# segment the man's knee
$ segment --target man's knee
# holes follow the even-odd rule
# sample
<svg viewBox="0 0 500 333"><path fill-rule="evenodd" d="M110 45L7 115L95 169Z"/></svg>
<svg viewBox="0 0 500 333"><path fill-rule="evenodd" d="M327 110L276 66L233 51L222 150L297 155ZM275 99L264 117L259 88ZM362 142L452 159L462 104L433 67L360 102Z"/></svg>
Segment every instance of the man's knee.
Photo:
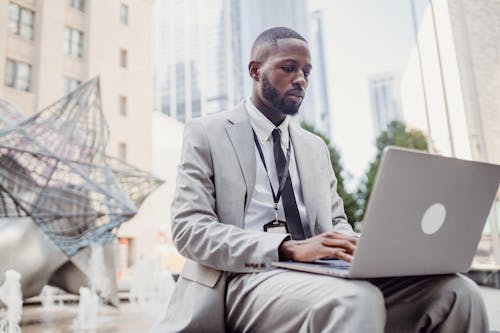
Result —
<svg viewBox="0 0 500 333"><path fill-rule="evenodd" d="M331 301L332 310L330 314L332 321L336 323L334 330L340 332L383 332L386 319L386 314L384 302L384 298L381 292L377 287L366 281L353 281L352 285L350 285L348 290L339 297ZM316 315L321 315L325 309L320 309L316 308Z"/></svg>
<svg viewBox="0 0 500 333"><path fill-rule="evenodd" d="M484 305L481 293L477 284L468 278L459 274L455 274L457 275L450 276L442 288L441 293L451 294L456 300L457 305L464 307L466 311L472 307L477 308L478 305L484 308Z"/></svg>
<svg viewBox="0 0 500 333"><path fill-rule="evenodd" d="M328 310L336 312L342 312L345 316L350 317L356 320L360 320L379 323L384 323L386 315L385 312L384 296L378 288L370 283L365 281L352 281L353 283L345 293L341 293L340 297L325 298L314 306L314 311L322 312L323 311Z"/></svg>
<svg viewBox="0 0 500 333"><path fill-rule="evenodd" d="M352 304L351 306L353 310L357 309L358 311L363 312L367 315L374 315L378 317L382 316L385 321L385 308L384 297L382 293L379 288L368 282L364 281L358 281L357 288L355 295L352 300Z"/></svg>
<svg viewBox="0 0 500 333"><path fill-rule="evenodd" d="M436 298L449 302L449 309L445 319L441 326L449 331L464 332L489 332L487 313L479 288L473 281L466 277L459 274L443 277L439 282L439 288L434 290Z"/></svg>

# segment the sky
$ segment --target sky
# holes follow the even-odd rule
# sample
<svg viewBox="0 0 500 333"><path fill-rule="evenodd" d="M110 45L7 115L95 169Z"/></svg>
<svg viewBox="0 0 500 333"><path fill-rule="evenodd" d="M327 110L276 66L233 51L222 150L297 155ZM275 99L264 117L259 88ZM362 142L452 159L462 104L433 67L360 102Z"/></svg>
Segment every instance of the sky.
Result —
<svg viewBox="0 0 500 333"><path fill-rule="evenodd" d="M410 0L309 0L310 9L322 9L325 17L325 31L330 107L330 114L333 142L340 151L344 167L353 177L347 184L350 189L355 188L368 167L375 154L375 145L369 96L368 77L374 74L397 70L404 70L414 43L413 25L411 14ZM416 7L422 7L418 2Z"/></svg>

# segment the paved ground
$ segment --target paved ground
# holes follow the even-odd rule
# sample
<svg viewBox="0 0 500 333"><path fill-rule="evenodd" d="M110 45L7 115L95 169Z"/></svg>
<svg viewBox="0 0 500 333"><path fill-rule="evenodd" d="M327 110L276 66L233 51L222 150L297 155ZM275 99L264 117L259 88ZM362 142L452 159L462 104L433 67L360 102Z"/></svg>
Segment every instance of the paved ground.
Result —
<svg viewBox="0 0 500 333"><path fill-rule="evenodd" d="M109 306L100 306L97 329L80 330L74 328L74 319L77 314L77 306L73 305L65 305L61 307L54 307L50 310L44 309L40 306L29 306L23 308L23 317L21 323L21 333L71 333L75 332L84 333L147 333L157 318L149 312L142 311L136 307L129 304L125 304L120 306L119 310Z"/></svg>
<svg viewBox="0 0 500 333"><path fill-rule="evenodd" d="M71 333L75 332L96 333L147 333L149 329L162 312L160 309L156 309L157 314L152 314L152 310L146 311L142 311L136 306L125 304L120 306L119 310L109 306L101 306L99 312L98 329L81 331L73 329L73 321L77 312L77 307L74 305L66 305L62 307L56 307L50 310L46 310L39 306L28 306L23 308L23 319L21 323L22 333ZM497 329L500 333L500 289L481 287L481 291L485 300L490 320L491 329Z"/></svg>

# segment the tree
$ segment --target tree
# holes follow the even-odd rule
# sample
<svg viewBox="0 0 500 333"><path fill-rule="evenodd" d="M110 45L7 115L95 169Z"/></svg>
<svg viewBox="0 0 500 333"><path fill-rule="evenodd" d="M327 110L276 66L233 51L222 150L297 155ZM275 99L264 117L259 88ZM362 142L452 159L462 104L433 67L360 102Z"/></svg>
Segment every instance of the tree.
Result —
<svg viewBox="0 0 500 333"><path fill-rule="evenodd" d="M419 130L408 128L404 123L397 121L393 121L387 126L386 130L380 133L376 140L377 153L375 159L370 164L366 174L358 190L357 195L361 209L358 215L363 216L372 190L382 154L385 147L390 145L409 148L419 150L428 150L428 145L427 140L424 134Z"/></svg>
<svg viewBox="0 0 500 333"><path fill-rule="evenodd" d="M304 129L320 137L324 141L328 148L330 155L331 163L338 182L337 185L337 191L340 196L344 202L344 209L348 219L348 222L352 225L359 220L359 205L353 193L346 190L344 183L344 178L346 175L343 170L343 166L341 162L341 158L340 154L337 149L333 147L329 139L325 136L314 129L314 127L302 121L301 125Z"/></svg>

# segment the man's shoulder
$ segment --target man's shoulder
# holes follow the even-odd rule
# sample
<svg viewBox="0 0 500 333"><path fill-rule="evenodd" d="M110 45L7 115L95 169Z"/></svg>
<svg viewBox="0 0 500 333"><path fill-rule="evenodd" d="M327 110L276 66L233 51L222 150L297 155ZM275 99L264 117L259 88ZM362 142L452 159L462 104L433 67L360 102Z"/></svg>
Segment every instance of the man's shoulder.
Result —
<svg viewBox="0 0 500 333"><path fill-rule="evenodd" d="M242 104L241 104L229 110L219 112L201 117L192 119L187 122L186 125L193 126L198 126L212 128L221 126L225 126L237 120L243 120L248 119L248 116L246 110Z"/></svg>

